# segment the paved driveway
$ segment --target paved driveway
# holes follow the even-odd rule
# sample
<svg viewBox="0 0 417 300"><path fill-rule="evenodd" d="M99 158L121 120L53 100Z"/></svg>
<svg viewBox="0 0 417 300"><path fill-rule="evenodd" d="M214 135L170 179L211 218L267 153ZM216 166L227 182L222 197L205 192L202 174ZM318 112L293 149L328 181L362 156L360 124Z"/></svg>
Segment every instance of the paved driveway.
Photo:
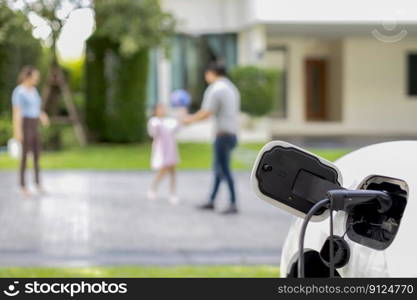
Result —
<svg viewBox="0 0 417 300"><path fill-rule="evenodd" d="M45 186L48 192L45 196L22 199L16 188L16 172L0 172L0 265L23 266L43 265L54 266L66 266L144 264L278 264L282 245L290 223L290 217L285 213L255 198L249 187L249 172L237 173L238 190L240 198L241 214L234 216L222 216L216 213L198 211L193 207L206 199L211 181L210 172L183 171L179 175L179 191L182 201L178 206L170 206L165 198L150 203L145 196L152 174L148 172L86 171L49 171L44 173ZM219 209L227 205L226 188L221 193L218 203Z"/></svg>

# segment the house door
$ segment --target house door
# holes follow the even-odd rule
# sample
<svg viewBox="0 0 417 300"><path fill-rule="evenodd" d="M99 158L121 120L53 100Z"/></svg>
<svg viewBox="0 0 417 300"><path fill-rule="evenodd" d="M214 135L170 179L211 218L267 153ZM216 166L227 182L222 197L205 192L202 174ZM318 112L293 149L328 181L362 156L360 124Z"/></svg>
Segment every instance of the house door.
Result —
<svg viewBox="0 0 417 300"><path fill-rule="evenodd" d="M325 59L308 59L305 61L306 87L306 119L314 121L326 120L326 108L327 74L327 63Z"/></svg>

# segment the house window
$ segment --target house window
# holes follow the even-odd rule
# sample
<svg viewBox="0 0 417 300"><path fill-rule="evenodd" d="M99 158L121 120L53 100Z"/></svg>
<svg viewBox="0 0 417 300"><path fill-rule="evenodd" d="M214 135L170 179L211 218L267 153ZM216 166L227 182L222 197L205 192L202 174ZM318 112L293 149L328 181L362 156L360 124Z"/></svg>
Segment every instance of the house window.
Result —
<svg viewBox="0 0 417 300"><path fill-rule="evenodd" d="M407 59L407 92L409 96L417 96L417 53L409 53Z"/></svg>
<svg viewBox="0 0 417 300"><path fill-rule="evenodd" d="M158 65L158 50L154 48L149 51L149 66L148 70L147 91L147 107L151 107L158 102L158 69L157 71Z"/></svg>
<svg viewBox="0 0 417 300"><path fill-rule="evenodd" d="M233 33L223 33L221 34L208 34L197 36L193 36L181 34L177 34L173 40L171 55L171 86L173 90L178 89L186 89L191 95L193 100L191 109L195 110L199 108L203 93L206 87L206 83L204 77L204 70L207 64L212 61L223 62L228 70L237 64L237 35Z"/></svg>

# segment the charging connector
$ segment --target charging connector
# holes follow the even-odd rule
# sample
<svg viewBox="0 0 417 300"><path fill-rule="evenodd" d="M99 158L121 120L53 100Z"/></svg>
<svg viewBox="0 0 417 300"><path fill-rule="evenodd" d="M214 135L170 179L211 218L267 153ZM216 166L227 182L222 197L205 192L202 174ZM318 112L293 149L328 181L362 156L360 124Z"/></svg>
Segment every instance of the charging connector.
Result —
<svg viewBox="0 0 417 300"><path fill-rule="evenodd" d="M392 200L388 193L383 191L367 190L352 190L338 189L336 190L329 190L327 193L328 198L322 200L315 204L308 213L305 218L302 225L300 234L299 247L298 274L299 278L304 278L304 243L307 226L311 218L316 212L325 207L330 208L330 239L329 243L330 249L330 274L334 274L333 251L333 211L344 211L348 213L352 212L357 206L366 204L375 203L377 204L377 212L383 214L391 208L392 204Z"/></svg>
<svg viewBox="0 0 417 300"><path fill-rule="evenodd" d="M391 197L387 193L383 191L369 190L350 190L339 189L335 190L329 190L327 193L328 198L331 200L331 205L333 210L337 211L342 210L348 213L352 211L356 206L374 201L379 205L378 212L383 213L387 212L392 206L392 201Z"/></svg>

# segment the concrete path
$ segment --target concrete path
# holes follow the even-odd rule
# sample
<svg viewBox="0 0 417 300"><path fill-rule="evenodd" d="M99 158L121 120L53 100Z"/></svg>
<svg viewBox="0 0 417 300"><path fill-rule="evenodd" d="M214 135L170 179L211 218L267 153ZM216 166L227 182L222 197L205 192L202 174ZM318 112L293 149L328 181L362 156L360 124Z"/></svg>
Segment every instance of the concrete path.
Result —
<svg viewBox="0 0 417 300"><path fill-rule="evenodd" d="M173 264L279 264L280 253L291 219L289 215L257 199L251 191L249 183L249 173L245 172L236 174L240 199L241 214L234 216L223 216L216 213L198 211L193 207L206 199L211 181L211 174L207 172L179 172L179 191L182 201L178 206L171 206L164 197L155 202L149 202L145 196L152 174L148 172L48 171L43 174L47 195L24 199L20 196L16 187L16 172L0 172L0 266L7 266L68 266L150 264L166 265ZM226 190L224 186L218 202L219 209L227 204Z"/></svg>

